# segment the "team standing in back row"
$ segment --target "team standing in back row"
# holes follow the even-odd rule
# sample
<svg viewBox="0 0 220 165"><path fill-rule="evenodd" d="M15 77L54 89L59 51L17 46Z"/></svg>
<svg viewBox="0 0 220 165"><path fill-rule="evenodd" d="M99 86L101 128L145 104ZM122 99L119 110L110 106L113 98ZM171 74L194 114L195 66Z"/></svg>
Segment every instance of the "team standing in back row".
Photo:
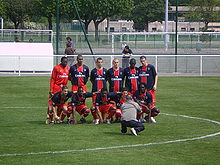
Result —
<svg viewBox="0 0 220 165"><path fill-rule="evenodd" d="M68 123L77 124L76 111L81 116L80 123L86 123L86 117L91 113L93 117L93 124L106 123L110 124L115 121L120 121L122 116L121 106L126 100L126 95L131 95L134 101L138 103L142 110L137 113L137 120L140 122L156 123L154 117L158 115L159 111L154 104L156 101L156 96L155 92L157 89L158 76L153 65L149 64L145 56L141 56L140 59L142 66L136 68L136 61L133 57L129 62L129 66L125 68L119 67L119 60L115 58L112 62L113 67L109 69L103 68L103 58L96 58L96 67L89 72L89 68L83 62L83 55L77 55L77 63L70 67L67 64L67 57L62 57L59 65L55 66L52 72L50 83L50 87L47 117L47 121L49 124L53 124L57 121L62 124L66 117ZM89 79L89 77L92 84L92 91L88 93L86 85ZM92 107L86 107L86 99L90 97L92 98ZM70 93L67 86L68 80L70 80L72 85L72 89ZM109 86L107 91L107 81ZM66 103L69 98L70 102Z"/></svg>

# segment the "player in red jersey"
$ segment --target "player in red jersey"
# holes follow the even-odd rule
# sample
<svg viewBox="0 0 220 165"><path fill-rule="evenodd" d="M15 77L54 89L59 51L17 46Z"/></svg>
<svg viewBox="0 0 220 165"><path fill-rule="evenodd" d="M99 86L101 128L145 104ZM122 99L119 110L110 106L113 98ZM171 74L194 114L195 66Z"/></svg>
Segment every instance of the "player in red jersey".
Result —
<svg viewBox="0 0 220 165"><path fill-rule="evenodd" d="M141 61L142 66L139 67L140 71L139 78L140 76L140 82L146 84L146 87L149 93L150 92L152 95L153 103L157 102L156 101L156 93L158 80L158 75L156 71L154 66L150 64L148 64L147 58L145 56L141 56L140 59L140 63Z"/></svg>
<svg viewBox="0 0 220 165"><path fill-rule="evenodd" d="M72 97L73 93L69 91L68 92L68 87L64 86L66 87L62 87L62 91L58 92L53 95L49 101L48 113L50 121L49 125L50 124L54 124L54 120L58 119L57 112L56 113L56 108L57 106L57 111L62 111L65 116L68 112L67 109L67 105L65 104L68 99ZM62 118L61 121L63 121Z"/></svg>
<svg viewBox="0 0 220 165"><path fill-rule="evenodd" d="M139 68L135 67L136 63L136 61L133 57L130 61L130 66L124 69L125 85L125 87L129 90L127 91L132 93L133 95L134 93L138 88L139 82L139 72L140 74Z"/></svg>
<svg viewBox="0 0 220 165"><path fill-rule="evenodd" d="M144 112L145 113L149 115L144 118L147 122L152 123L156 123L156 120L153 118L156 116L160 113L159 109L154 106L152 99L152 94L147 91L146 86L144 83L142 83L139 85L139 89L134 93L134 99L142 108L142 112L138 113L137 115L137 119L140 120L144 121L142 116L143 116Z"/></svg>
<svg viewBox="0 0 220 165"><path fill-rule="evenodd" d="M83 63L83 57L82 55L78 55L77 58L77 63L74 65L70 67L70 77L72 85L72 90L73 92L77 92L78 88L79 87L83 87L83 90L86 92L87 91L86 86L87 80L88 82L89 74L89 68L85 65Z"/></svg>
<svg viewBox="0 0 220 165"><path fill-rule="evenodd" d="M97 58L96 63L96 68L94 68L91 72L90 76L90 80L92 84L92 92L99 92L102 88L107 89L106 85L107 77L107 68L106 70L103 66L103 59L101 58ZM93 116L94 120L94 123L97 123L98 121L97 117L96 119L96 114L97 110L95 108L95 104L96 96L95 94L92 98L93 106L91 108L91 112Z"/></svg>
<svg viewBox="0 0 220 165"><path fill-rule="evenodd" d="M67 57L62 57L61 59L61 63L58 65L57 65L53 68L51 77L50 82L50 92L48 92L52 95L60 91L61 91L61 90L63 86L67 86L68 81L69 71L70 69L68 65L67 67Z"/></svg>
<svg viewBox="0 0 220 165"><path fill-rule="evenodd" d="M56 93L61 91L62 89L62 87L67 86L69 73L69 69L70 69L68 65L67 67L67 57L63 57L61 58L61 62L60 64L55 66L52 71L51 79L50 80L50 85L49 98L50 98ZM45 122L48 122L49 116L49 107L48 105L47 121ZM60 116L61 111L58 111L57 115Z"/></svg>
<svg viewBox="0 0 220 165"><path fill-rule="evenodd" d="M119 59L115 59L112 61L113 67L108 70L107 73L107 77L109 84L109 92L121 92L123 85L124 77L123 73L123 69L119 67Z"/></svg>
<svg viewBox="0 0 220 165"><path fill-rule="evenodd" d="M86 123L86 119L85 118L89 115L90 111L90 110L86 105L85 103L86 99L86 98L94 96L93 95L93 93L85 92L84 93L83 87L78 87L77 93L74 93L72 97L71 106L68 106L68 111L74 113L75 111L79 113L82 117L80 120L81 124ZM73 123L77 123L75 119L75 122L73 119Z"/></svg>

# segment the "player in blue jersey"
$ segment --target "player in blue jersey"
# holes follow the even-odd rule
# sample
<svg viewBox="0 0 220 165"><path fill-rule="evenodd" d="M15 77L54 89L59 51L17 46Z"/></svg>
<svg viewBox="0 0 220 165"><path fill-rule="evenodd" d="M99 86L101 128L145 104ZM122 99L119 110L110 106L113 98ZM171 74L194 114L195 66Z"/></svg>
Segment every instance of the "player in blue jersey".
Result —
<svg viewBox="0 0 220 165"><path fill-rule="evenodd" d="M49 115L50 123L48 124L54 124L54 120L59 120L59 117L57 115L56 108L57 106L57 111L62 111L61 119L61 123L62 122L64 118L63 117L68 113L67 108L66 101L70 98L72 97L73 93L69 91L68 92L68 87L64 86L66 87L62 87L62 91L60 92L58 92L53 95L49 101L48 113Z"/></svg>
<svg viewBox="0 0 220 165"><path fill-rule="evenodd" d="M102 89L101 89L100 93L97 94L96 100L95 102L96 112L98 116L95 118L99 117L99 119L98 119L100 123L103 123L105 120L107 124L108 124L112 123L110 121L112 116L114 115L116 107L115 108L115 103L111 101L111 98L109 94L105 88L104 88ZM97 124L98 124L98 122L94 123ZM108 115L107 117L105 116Z"/></svg>
<svg viewBox="0 0 220 165"><path fill-rule="evenodd" d="M132 93L132 94L138 89L139 81L139 74L140 72L138 67L135 67L136 63L136 61L133 57L130 61L130 66L124 69L125 85L125 87L129 90L127 91Z"/></svg>
<svg viewBox="0 0 220 165"><path fill-rule="evenodd" d="M107 89L106 83L107 81L107 68L106 70L103 66L103 59L101 58L97 58L96 62L96 66L91 72L90 76L90 80L92 84L92 92L98 92L102 89ZM95 94L92 98L93 107L92 105L91 110L91 112L93 116L94 121L93 121L96 125L99 121L98 118L96 114L97 110L95 108L95 104L96 96Z"/></svg>
<svg viewBox="0 0 220 165"><path fill-rule="evenodd" d="M75 65L71 66L70 71L70 75L72 86L72 90L73 92L77 92L78 88L79 87L83 87L83 90L86 92L87 91L86 86L87 80L88 82L89 74L89 68L85 65L83 63L83 57L82 55L78 55L77 58L77 63Z"/></svg>
<svg viewBox="0 0 220 165"><path fill-rule="evenodd" d="M86 123L86 119L85 118L89 115L90 111L90 110L86 105L85 100L86 102L86 99L93 96L93 93L85 92L84 93L83 87L78 87L78 88L77 92L73 94L71 103L70 103L68 107L68 111L72 113L78 112L80 116L81 115L82 116L80 120L81 123ZM78 123L76 121L76 119L73 119L72 123L74 124ZM75 116L74 113L73 116Z"/></svg>
<svg viewBox="0 0 220 165"><path fill-rule="evenodd" d="M154 66L150 64L148 64L148 62L145 56L141 56L140 59L140 63L141 61L142 66L139 67L140 71L139 78L140 76L140 82L146 84L146 87L148 91L152 94L153 103L157 102L156 101L156 94L155 92L157 89L158 75L156 71Z"/></svg>
<svg viewBox="0 0 220 165"><path fill-rule="evenodd" d="M115 59L112 61L113 67L108 70L107 73L107 77L109 84L109 92L121 92L123 86L124 76L123 69L119 67L119 60L117 59Z"/></svg>
<svg viewBox="0 0 220 165"><path fill-rule="evenodd" d="M155 107L152 100L152 96L150 92L148 92L146 88L146 84L142 83L139 85L139 89L134 93L134 99L142 108L142 112L140 113L138 113L137 118L138 120L142 120L143 118L142 117L144 113L149 114L144 118L147 122L152 123L156 123L156 120L153 118L156 116L160 113L158 108Z"/></svg>

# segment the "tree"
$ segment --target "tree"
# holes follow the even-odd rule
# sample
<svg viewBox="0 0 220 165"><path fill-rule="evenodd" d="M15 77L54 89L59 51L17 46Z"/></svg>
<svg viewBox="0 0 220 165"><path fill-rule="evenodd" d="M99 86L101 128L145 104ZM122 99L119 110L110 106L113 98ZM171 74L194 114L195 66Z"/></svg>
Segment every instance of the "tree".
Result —
<svg viewBox="0 0 220 165"><path fill-rule="evenodd" d="M178 5L182 5L180 6L185 5L190 5L188 4L192 1L190 0L178 0ZM173 6L177 5L176 4L176 0L169 0L169 4Z"/></svg>
<svg viewBox="0 0 220 165"><path fill-rule="evenodd" d="M97 42L98 38L98 28L99 24L105 20L107 18L117 16L122 16L127 13L130 13L133 7L133 0L89 0L78 0L77 3L77 4L81 18L83 21L85 25L86 31L88 31L88 26L91 21L95 22L94 23L95 29L95 39Z"/></svg>
<svg viewBox="0 0 220 165"><path fill-rule="evenodd" d="M46 17L48 21L49 30L52 30L53 19L56 18L56 6L57 0L36 0L35 7L35 8L34 12L40 17ZM60 17L71 19L68 17L69 15L73 16L71 10L72 10L72 6L71 5L70 0L59 0L60 13Z"/></svg>
<svg viewBox="0 0 220 165"><path fill-rule="evenodd" d="M4 0L0 0L0 18L4 16L5 14L5 7L3 1Z"/></svg>
<svg viewBox="0 0 220 165"><path fill-rule="evenodd" d="M204 31L206 31L208 28L208 23L211 22L219 21L220 20L219 11L220 4L220 0L192 0L190 4L190 13L185 15L187 16L189 20L194 21L201 21L205 23Z"/></svg>
<svg viewBox="0 0 220 165"><path fill-rule="evenodd" d="M5 14L6 18L9 18L14 24L15 29L18 29L20 25L22 29L23 27L24 29L24 21L28 19L28 16L30 12L33 8L34 6L34 1L36 0L4 0L3 3L5 7Z"/></svg>
<svg viewBox="0 0 220 165"><path fill-rule="evenodd" d="M148 31L148 26L149 22L160 21L164 20L164 0L135 0L135 6L133 11L132 12L132 16L131 18L134 22L134 29L139 30L137 31L141 31L145 30Z"/></svg>

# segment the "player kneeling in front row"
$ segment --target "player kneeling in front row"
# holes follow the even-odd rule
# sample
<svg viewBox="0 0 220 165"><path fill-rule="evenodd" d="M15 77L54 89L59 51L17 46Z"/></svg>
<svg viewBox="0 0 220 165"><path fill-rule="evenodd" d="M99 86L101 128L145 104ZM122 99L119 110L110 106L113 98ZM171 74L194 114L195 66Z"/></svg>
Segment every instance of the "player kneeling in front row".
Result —
<svg viewBox="0 0 220 165"><path fill-rule="evenodd" d="M85 118L89 115L90 111L90 110L85 104L86 98L94 96L93 95L93 93L89 93L89 92L84 93L83 87L78 87L77 93L74 93L72 97L72 100L69 106L68 107L68 111L72 113L73 119L71 122L72 124L76 124L77 123L74 112L78 112L82 117L80 120L81 124L86 123L86 119Z"/></svg>
<svg viewBox="0 0 220 165"><path fill-rule="evenodd" d="M60 92L55 93L51 98L50 102L49 100L48 114L50 118L48 119L50 120L49 124L54 124L55 122L53 121L57 120L60 120L61 122L62 124L63 120L68 112L67 109L67 105L65 104L68 99L71 98L73 93L69 91L68 92L68 87L62 87L62 91ZM57 111L61 111L62 112L61 119L57 116Z"/></svg>
<svg viewBox="0 0 220 165"><path fill-rule="evenodd" d="M102 88L100 93L97 94L96 100L95 104L96 114L93 114L93 115L95 122L94 124L97 124L105 122L108 124L111 124L110 119L111 121L111 118L114 114L116 109L115 106L114 102L112 101L111 100L111 99L106 89ZM108 114L107 118L106 115L106 114ZM98 118L99 116L99 120Z"/></svg>
<svg viewBox="0 0 220 165"><path fill-rule="evenodd" d="M127 95L126 98L126 102L121 106L122 110L122 114L121 129L121 133L124 134L127 132L127 127L130 127L132 135L133 135L137 136L139 132L143 131L145 129L143 124L142 123L137 121L136 116L137 116L137 112L141 112L141 108L140 107L137 103L132 100L132 96L131 95Z"/></svg>
<svg viewBox="0 0 220 165"><path fill-rule="evenodd" d="M139 112L137 116L137 119L143 121L144 118L148 123L156 123L156 120L153 118L156 116L160 113L159 109L155 107L154 103L153 105L152 97L151 93L148 92L144 83L142 83L139 85L139 89L134 93L134 99L142 108L142 112ZM143 118L144 117L142 117L144 113L148 114L149 115Z"/></svg>

